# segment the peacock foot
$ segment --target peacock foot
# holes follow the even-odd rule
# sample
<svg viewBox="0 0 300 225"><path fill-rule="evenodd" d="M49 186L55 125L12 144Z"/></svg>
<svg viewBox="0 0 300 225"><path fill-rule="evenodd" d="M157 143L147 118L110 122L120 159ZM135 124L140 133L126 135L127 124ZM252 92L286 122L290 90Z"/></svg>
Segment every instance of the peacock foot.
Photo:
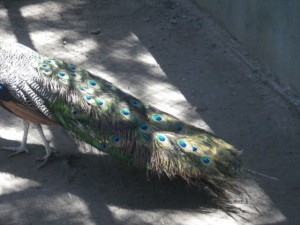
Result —
<svg viewBox="0 0 300 225"><path fill-rule="evenodd" d="M9 154L8 158L9 156L9 158L25 153L29 153L29 150L23 145L18 146L20 147L1 147L2 151L3 150L13 151L13 153Z"/></svg>
<svg viewBox="0 0 300 225"><path fill-rule="evenodd" d="M50 151L48 150L46 155L45 156L41 158L37 158L34 160L42 162L38 165L38 169L42 168L43 167L47 164L48 164L51 159L55 157L55 156L52 150Z"/></svg>

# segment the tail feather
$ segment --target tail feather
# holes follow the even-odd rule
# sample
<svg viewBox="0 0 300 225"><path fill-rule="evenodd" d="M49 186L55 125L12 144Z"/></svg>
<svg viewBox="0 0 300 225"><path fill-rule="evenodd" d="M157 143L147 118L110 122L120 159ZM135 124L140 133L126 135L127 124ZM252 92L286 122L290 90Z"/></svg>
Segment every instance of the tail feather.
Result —
<svg viewBox="0 0 300 225"><path fill-rule="evenodd" d="M39 81L48 88L47 92L52 93L50 97L45 98L46 105L63 127L74 134L80 139L103 151L107 152L116 157L121 158L129 163L146 168L158 174L164 174L170 177L180 176L189 183L197 183L202 182L212 189L225 192L226 188L235 186L232 178L239 173L241 169L240 156L241 152L237 150L231 145L209 133L203 130L183 122L174 117L155 108L144 104L139 100L117 88L112 84L103 79L94 76L82 69L58 60L43 58L39 66L39 72L43 78Z"/></svg>

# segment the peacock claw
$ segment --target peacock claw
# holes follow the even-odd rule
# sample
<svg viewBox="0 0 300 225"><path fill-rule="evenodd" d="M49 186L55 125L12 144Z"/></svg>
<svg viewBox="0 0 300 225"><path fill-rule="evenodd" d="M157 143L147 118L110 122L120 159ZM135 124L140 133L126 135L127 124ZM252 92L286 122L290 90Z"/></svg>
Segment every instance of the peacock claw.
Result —
<svg viewBox="0 0 300 225"><path fill-rule="evenodd" d="M39 169L40 169L46 165L48 162L49 164L50 159L54 157L54 155L52 151L49 155L45 155L45 156L41 158L37 158L34 160L38 161L42 161L41 162L37 167Z"/></svg>
<svg viewBox="0 0 300 225"><path fill-rule="evenodd" d="M26 147L21 145L22 146L16 147L1 147L1 149L11 151L15 151L7 156L10 158L24 153L29 153L29 151Z"/></svg>

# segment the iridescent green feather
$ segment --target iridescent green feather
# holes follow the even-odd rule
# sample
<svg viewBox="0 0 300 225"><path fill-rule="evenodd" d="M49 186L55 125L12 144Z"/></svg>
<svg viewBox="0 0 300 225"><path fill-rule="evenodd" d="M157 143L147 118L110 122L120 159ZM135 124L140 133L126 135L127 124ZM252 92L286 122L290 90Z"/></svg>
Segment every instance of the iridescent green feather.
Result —
<svg viewBox="0 0 300 225"><path fill-rule="evenodd" d="M50 92L56 87L57 91L45 101L47 106L53 113L62 126L82 140L99 149L133 164L144 167L159 174L165 174L170 177L179 176L191 183L202 182L215 190L222 191L234 184L232 177L240 172L240 152L224 141L205 131L185 123L170 115L160 111L150 106L144 105L141 101L122 91L106 80L94 76L85 70L58 60L50 59L43 59L39 65L39 73L48 80Z"/></svg>

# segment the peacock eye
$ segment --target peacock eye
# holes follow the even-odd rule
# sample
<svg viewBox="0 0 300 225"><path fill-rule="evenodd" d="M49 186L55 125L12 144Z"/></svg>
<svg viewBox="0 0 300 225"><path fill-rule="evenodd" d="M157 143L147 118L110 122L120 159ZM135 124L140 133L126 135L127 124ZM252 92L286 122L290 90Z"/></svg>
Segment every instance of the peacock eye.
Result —
<svg viewBox="0 0 300 225"><path fill-rule="evenodd" d="M153 119L157 122L159 122L163 120L162 116L158 114L154 114L153 117Z"/></svg>
<svg viewBox="0 0 300 225"><path fill-rule="evenodd" d="M177 124L175 124L174 127L177 132L183 131L181 130L183 129L181 125Z"/></svg>
<svg viewBox="0 0 300 225"><path fill-rule="evenodd" d="M116 142L116 143L120 141L120 138L117 136L114 137L114 142Z"/></svg>
<svg viewBox="0 0 300 225"><path fill-rule="evenodd" d="M98 84L94 81L92 80L88 82L90 83L89 84L92 86L96 86Z"/></svg>
<svg viewBox="0 0 300 225"><path fill-rule="evenodd" d="M4 87L1 83L0 85L0 90L1 92L4 88Z"/></svg>
<svg viewBox="0 0 300 225"><path fill-rule="evenodd" d="M73 116L76 116L78 113L74 108L71 112Z"/></svg>
<svg viewBox="0 0 300 225"><path fill-rule="evenodd" d="M162 135L157 135L157 139L161 142L163 142L167 140L166 136L161 134Z"/></svg>
<svg viewBox="0 0 300 225"><path fill-rule="evenodd" d="M128 116L130 114L129 110L125 109L122 109L122 114L126 116Z"/></svg>
<svg viewBox="0 0 300 225"><path fill-rule="evenodd" d="M177 143L181 146L179 147L185 148L187 146L186 142L185 142L181 140Z"/></svg>
<svg viewBox="0 0 300 225"><path fill-rule="evenodd" d="M209 164L211 161L212 160L208 157L204 157L203 156L202 161L204 164Z"/></svg>
<svg viewBox="0 0 300 225"><path fill-rule="evenodd" d="M149 127L145 124L143 124L139 127L143 130L147 130L148 128Z"/></svg>

